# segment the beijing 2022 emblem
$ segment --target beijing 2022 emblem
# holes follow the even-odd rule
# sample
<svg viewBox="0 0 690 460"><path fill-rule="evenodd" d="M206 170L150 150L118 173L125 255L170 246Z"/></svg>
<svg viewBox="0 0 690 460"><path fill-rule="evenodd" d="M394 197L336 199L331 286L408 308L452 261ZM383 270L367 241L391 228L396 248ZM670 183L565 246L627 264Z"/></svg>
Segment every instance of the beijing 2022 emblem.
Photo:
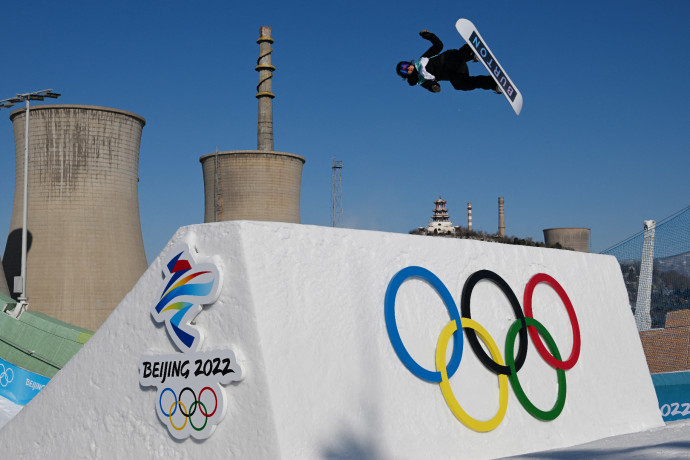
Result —
<svg viewBox="0 0 690 460"><path fill-rule="evenodd" d="M180 352L163 355L143 355L139 363L139 382L142 387L157 387L156 412L160 420L167 428L171 436L181 441L191 436L199 440L208 438L223 418L227 408L224 388L220 385L242 380L242 371L232 350L221 350L199 351L203 338L203 332L193 325L192 321L202 309L202 305L214 304L221 292L222 277L218 267L209 263L197 263L187 245L181 244L173 248L166 264L167 272L164 277L159 294L151 307L151 316L156 323L164 323L170 340Z"/></svg>

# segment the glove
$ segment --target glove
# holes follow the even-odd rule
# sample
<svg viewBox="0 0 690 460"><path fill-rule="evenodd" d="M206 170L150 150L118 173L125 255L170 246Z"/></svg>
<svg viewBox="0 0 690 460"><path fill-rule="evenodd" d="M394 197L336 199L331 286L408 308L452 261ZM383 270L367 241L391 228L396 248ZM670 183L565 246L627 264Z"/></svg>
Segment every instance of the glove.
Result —
<svg viewBox="0 0 690 460"><path fill-rule="evenodd" d="M422 30L419 34L422 38L428 39L434 35L434 34L425 29L426 30Z"/></svg>

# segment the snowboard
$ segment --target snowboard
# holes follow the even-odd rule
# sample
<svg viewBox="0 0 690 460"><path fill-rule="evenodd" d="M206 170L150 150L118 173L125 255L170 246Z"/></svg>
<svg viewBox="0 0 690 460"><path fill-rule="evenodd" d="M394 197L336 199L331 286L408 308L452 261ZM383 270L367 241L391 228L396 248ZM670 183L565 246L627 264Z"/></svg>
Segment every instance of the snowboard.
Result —
<svg viewBox="0 0 690 460"><path fill-rule="evenodd" d="M461 18L456 23L456 29L471 48L501 89L504 95L517 115L521 112L523 102L523 98L520 92L510 79L505 71L500 65L498 61L471 21Z"/></svg>

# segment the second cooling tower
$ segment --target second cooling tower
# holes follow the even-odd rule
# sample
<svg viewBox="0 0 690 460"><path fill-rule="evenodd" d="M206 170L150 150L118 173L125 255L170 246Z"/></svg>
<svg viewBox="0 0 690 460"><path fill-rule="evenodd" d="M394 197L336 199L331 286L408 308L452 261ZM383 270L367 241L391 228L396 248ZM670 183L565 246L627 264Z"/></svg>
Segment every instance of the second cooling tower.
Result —
<svg viewBox="0 0 690 460"><path fill-rule="evenodd" d="M572 227L567 227L563 228L558 228L544 229L543 231L545 242L548 246L552 246L559 243L562 247L581 252L589 252L589 245L590 229L588 228Z"/></svg>
<svg viewBox="0 0 690 460"><path fill-rule="evenodd" d="M32 107L29 113L28 210L28 246L26 291L30 310L39 311L66 322L95 331L134 285L147 267L140 222L138 199L138 168L140 140L145 120L138 115L125 111L101 107L70 105L45 105ZM14 277L20 275L24 156L26 109L20 109L9 114L14 128L16 159L16 171L14 205L9 235L3 259L4 270L11 290Z"/></svg>
<svg viewBox="0 0 690 460"><path fill-rule="evenodd" d="M305 161L303 157L294 154L270 151L229 151L205 155L200 158L203 172L205 193L205 222L215 222L229 220L255 220L300 223L300 195L302 168Z"/></svg>

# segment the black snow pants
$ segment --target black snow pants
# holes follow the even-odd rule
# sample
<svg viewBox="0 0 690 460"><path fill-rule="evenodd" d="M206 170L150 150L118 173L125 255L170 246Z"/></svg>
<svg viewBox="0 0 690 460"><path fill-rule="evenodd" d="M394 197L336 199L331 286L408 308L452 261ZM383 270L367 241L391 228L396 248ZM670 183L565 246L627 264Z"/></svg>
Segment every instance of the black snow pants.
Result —
<svg viewBox="0 0 690 460"><path fill-rule="evenodd" d="M468 67L466 63L473 59L473 52L469 45L465 44L461 48L448 50L430 59L426 67L429 72L435 76L437 81L449 81L456 90L460 90L467 91L477 89L495 89L497 85L491 76L486 75L470 76Z"/></svg>

